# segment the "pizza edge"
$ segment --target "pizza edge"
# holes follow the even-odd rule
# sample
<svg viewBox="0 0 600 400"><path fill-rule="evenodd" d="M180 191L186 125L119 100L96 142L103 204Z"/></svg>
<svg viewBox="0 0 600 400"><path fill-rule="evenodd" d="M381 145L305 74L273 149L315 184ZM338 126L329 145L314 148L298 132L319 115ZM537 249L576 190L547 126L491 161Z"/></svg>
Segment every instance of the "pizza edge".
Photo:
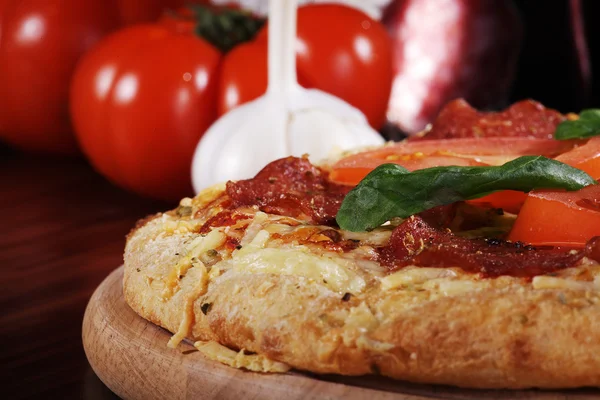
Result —
<svg viewBox="0 0 600 400"><path fill-rule="evenodd" d="M600 385L600 359L594 355L600 350L600 298L594 290L534 289L526 286L470 292L407 305L410 298L375 289L345 301L336 293L322 286L310 283L298 276L228 273L214 280L203 294L194 283L203 280L205 272L192 267L181 281L181 288L166 301L163 287L152 284L156 277L166 278L176 261L176 252L184 246L185 234L165 235L159 214L136 227L129 236L125 254L124 294L126 302L142 317L173 332L182 331L191 340L215 341L230 348L259 354L287 364L294 368L319 373L334 373L347 375L378 374L414 382L446 384L474 388L564 388ZM378 318L376 309L394 310L384 319Z"/></svg>

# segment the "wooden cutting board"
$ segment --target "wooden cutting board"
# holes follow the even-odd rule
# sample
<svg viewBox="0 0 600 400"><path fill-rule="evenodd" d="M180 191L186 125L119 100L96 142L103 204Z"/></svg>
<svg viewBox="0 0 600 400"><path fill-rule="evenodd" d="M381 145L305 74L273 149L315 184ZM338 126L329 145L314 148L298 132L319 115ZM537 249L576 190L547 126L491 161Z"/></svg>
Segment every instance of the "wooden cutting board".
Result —
<svg viewBox="0 0 600 400"><path fill-rule="evenodd" d="M171 334L140 317L125 303L122 292L123 266L109 275L91 297L84 317L82 334L85 351L92 368L104 383L119 396L126 399L230 399L238 400L253 399L283 399L287 400L306 399L382 400L395 399L404 400L427 399L520 399L571 400L600 398L600 390L588 389L561 391L546 391L470 390L441 386L412 384L379 377L343 377L330 375L324 376L295 372L284 374L261 374L231 368L205 358L190 344L183 342L177 350L165 347Z"/></svg>

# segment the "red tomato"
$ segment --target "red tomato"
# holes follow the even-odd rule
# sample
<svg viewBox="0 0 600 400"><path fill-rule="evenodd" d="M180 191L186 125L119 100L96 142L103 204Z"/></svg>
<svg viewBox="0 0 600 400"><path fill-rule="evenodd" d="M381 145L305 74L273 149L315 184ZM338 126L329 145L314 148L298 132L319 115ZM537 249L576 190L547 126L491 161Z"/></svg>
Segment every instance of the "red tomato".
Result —
<svg viewBox="0 0 600 400"><path fill-rule="evenodd" d="M515 138L462 139L409 141L402 142L376 150L359 153L342 159L333 166L332 176L335 180L349 184L356 184L369 172L381 164L390 163L395 163L403 166L410 170L421 169L435 166L462 165L499 165L523 155L537 155L554 156L573 147L573 143L549 139Z"/></svg>
<svg viewBox="0 0 600 400"><path fill-rule="evenodd" d="M297 65L299 81L305 87L320 89L338 96L359 109L365 114L370 124L378 130L385 122L388 102L391 90L393 72L392 67L392 46L390 37L384 27L361 12L353 8L327 4L300 7L298 14L298 38Z"/></svg>
<svg viewBox="0 0 600 400"><path fill-rule="evenodd" d="M121 22L125 25L129 25L139 23L155 21L159 18L165 9L174 10L190 2L185 0L118 0L119 4L118 6Z"/></svg>
<svg viewBox="0 0 600 400"><path fill-rule="evenodd" d="M401 155L393 154L386 156L384 152L368 160L364 160L364 166L354 167L337 166L345 160L335 165L330 177L333 181L349 185L356 185L369 173L378 166L383 164L390 163L396 164L402 166L410 171L432 167L443 166L468 166L487 165L472 159L460 157L439 155L434 153L426 156L421 153L408 155Z"/></svg>
<svg viewBox="0 0 600 400"><path fill-rule="evenodd" d="M76 141L71 131L68 102L70 81L78 59L101 38L124 24L155 19L165 7L179 5L182 0L3 0L0 3L0 137L13 145L27 150L63 153L74 153L78 151Z"/></svg>
<svg viewBox="0 0 600 400"><path fill-rule="evenodd" d="M502 190L477 199L469 200L468 203L475 204L480 206L496 208L500 208L508 212L515 214L519 212L523 204L527 198L527 193L510 190Z"/></svg>
<svg viewBox="0 0 600 400"><path fill-rule="evenodd" d="M239 45L230 51L225 57L222 65L219 85L218 108L219 117L237 106L257 98L266 92L267 84L267 58L268 48L266 40L257 40Z"/></svg>
<svg viewBox="0 0 600 400"><path fill-rule="evenodd" d="M299 83L306 88L316 88L330 93L343 99L363 112L372 126L377 129L383 125L392 83L392 68L391 41L383 26L356 9L340 5L314 4L298 8L297 49L297 71ZM254 41L236 48L226 57L221 82L221 97L219 101L219 113L223 114L236 106L252 100L265 92L267 84L267 28L263 29Z"/></svg>
<svg viewBox="0 0 600 400"><path fill-rule="evenodd" d="M534 191L530 193L525 202L509 235L509 240L523 242L535 245L544 245L578 247L585 245L587 241L596 236L600 236L600 185L591 185L581 190L573 192L545 191Z"/></svg>
<svg viewBox="0 0 600 400"><path fill-rule="evenodd" d="M586 142L588 143L556 157L556 160L563 162L586 172L596 180L600 179L600 137L595 137Z"/></svg>
<svg viewBox="0 0 600 400"><path fill-rule="evenodd" d="M192 194L190 166L194 149L201 136L217 117L216 101L218 72L221 53L208 43L187 32L187 26L179 29L173 24L140 25L125 29L109 36L83 57L75 73L71 90L71 111L79 142L92 163L99 171L120 185L142 194L163 199L174 200Z"/></svg>
<svg viewBox="0 0 600 400"><path fill-rule="evenodd" d="M76 63L80 56L104 35L119 26L119 18L116 3L103 0L34 0L30 1L14 0L5 3L0 34L0 136L11 144L28 150L73 153L77 151L77 143L72 135L68 111L68 86Z"/></svg>

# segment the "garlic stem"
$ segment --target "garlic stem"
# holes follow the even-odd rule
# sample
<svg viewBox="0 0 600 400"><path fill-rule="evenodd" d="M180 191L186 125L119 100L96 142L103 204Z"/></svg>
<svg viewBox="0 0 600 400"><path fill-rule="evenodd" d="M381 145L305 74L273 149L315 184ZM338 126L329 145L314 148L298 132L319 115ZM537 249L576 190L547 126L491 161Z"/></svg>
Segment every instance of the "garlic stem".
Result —
<svg viewBox="0 0 600 400"><path fill-rule="evenodd" d="M298 86L297 82L295 49L296 39L297 0L270 0L269 7L268 61L268 93L277 93L280 95L291 92Z"/></svg>

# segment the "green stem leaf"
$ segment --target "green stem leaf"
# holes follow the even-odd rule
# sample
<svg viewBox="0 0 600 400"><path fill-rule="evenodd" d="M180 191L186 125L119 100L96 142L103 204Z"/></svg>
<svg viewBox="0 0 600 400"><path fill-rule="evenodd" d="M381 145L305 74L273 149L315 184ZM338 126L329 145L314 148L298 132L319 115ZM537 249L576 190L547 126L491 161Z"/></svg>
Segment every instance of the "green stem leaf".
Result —
<svg viewBox="0 0 600 400"><path fill-rule="evenodd" d="M597 182L586 173L563 163L540 156L523 156L500 166L478 167L449 166L428 168L411 172L395 164L384 164L375 169L360 182L345 198L337 215L336 220L342 229L353 231L362 231L374 229L394 217L405 218L434 207L481 197L498 190L512 190L526 192L536 189L554 189L577 190Z"/></svg>
<svg viewBox="0 0 600 400"><path fill-rule="evenodd" d="M559 140L579 139L588 138L594 136L600 135L600 109L590 109L580 112L578 120L568 120L559 124L555 132L555 138Z"/></svg>
<svg viewBox="0 0 600 400"><path fill-rule="evenodd" d="M195 30L196 34L209 42L224 52L228 51L239 44L253 39L265 23L265 20L254 16L248 12L241 10L218 7L210 7L199 5L188 6L194 14L197 22Z"/></svg>

